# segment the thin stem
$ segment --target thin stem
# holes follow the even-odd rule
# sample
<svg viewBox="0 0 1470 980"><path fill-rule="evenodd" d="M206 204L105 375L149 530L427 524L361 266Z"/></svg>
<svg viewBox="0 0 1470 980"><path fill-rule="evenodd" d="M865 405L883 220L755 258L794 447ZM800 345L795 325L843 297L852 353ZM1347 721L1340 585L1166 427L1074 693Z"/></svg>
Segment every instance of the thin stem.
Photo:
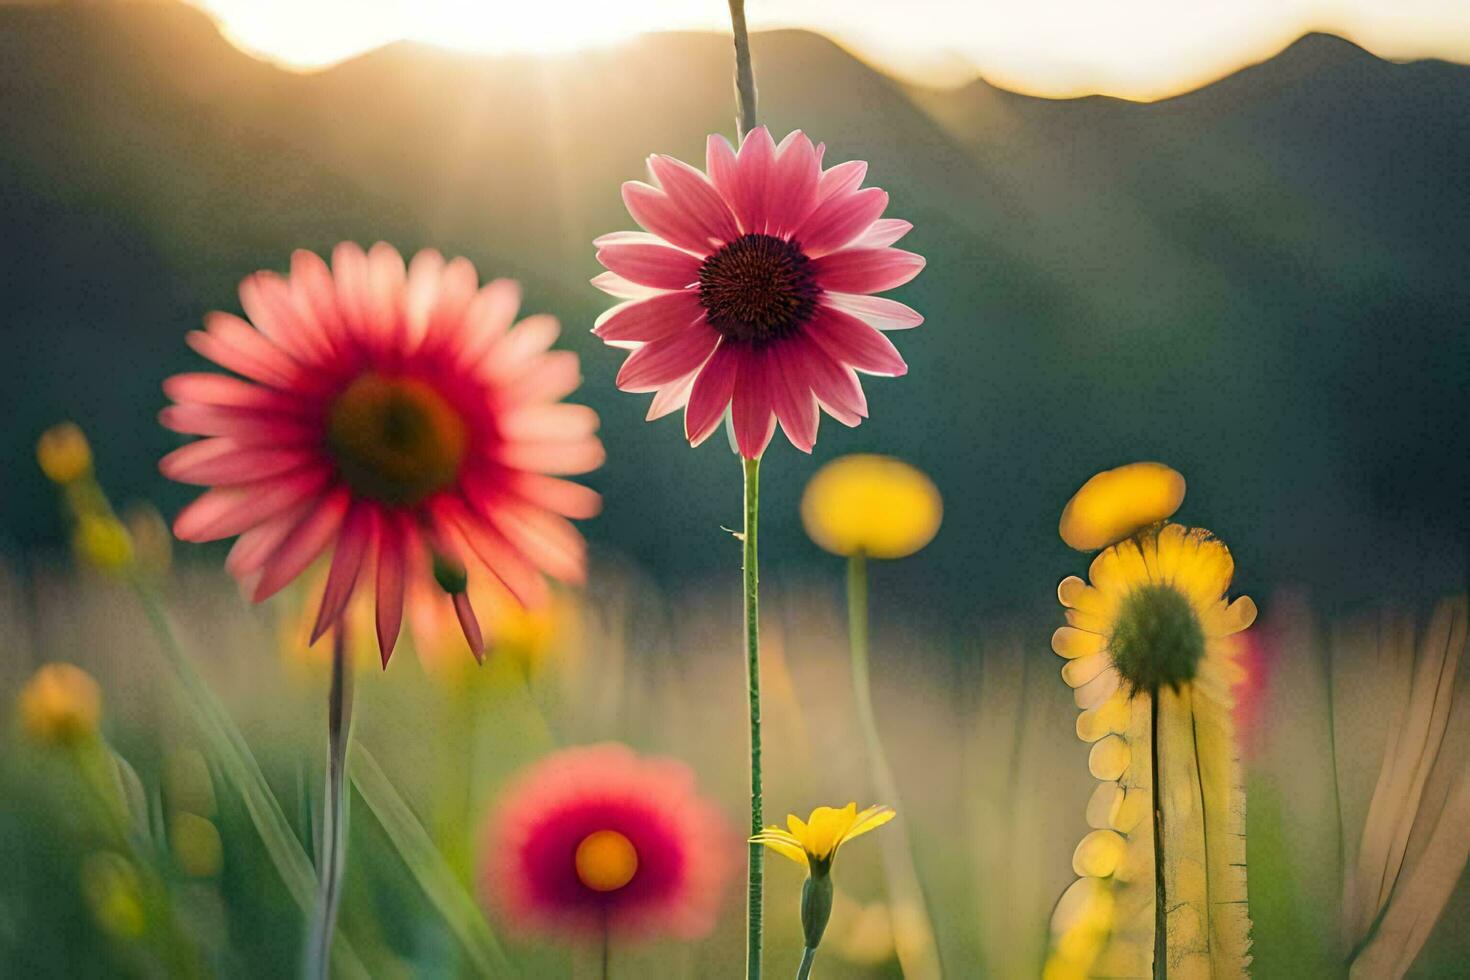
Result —
<svg viewBox="0 0 1470 980"><path fill-rule="evenodd" d="M805 947L797 973L797 980L807 980L810 975L816 951L813 947Z"/></svg>
<svg viewBox="0 0 1470 980"><path fill-rule="evenodd" d="M859 551L849 557L847 573L847 598L850 657L855 708L864 740L877 802L901 808L898 787L881 740L872 699L869 651L869 594L866 556ZM900 965L907 976L914 978L938 977L937 958L926 898L919 880L907 832L886 837L881 844L891 901L895 907L910 906L923 917L910 942L899 949Z"/></svg>
<svg viewBox="0 0 1470 980"><path fill-rule="evenodd" d="M1150 771L1152 786L1154 856L1156 890L1155 905L1155 931L1153 957L1153 977L1162 978L1167 976L1167 944L1166 937L1167 917L1162 796L1159 766L1159 691L1152 691L1150 695L1150 735L1151 767Z"/></svg>
<svg viewBox="0 0 1470 980"><path fill-rule="evenodd" d="M744 0L728 0L733 31L736 65L735 85L738 108L737 122L740 139L757 126L757 97L744 9Z"/></svg>
<svg viewBox="0 0 1470 980"><path fill-rule="evenodd" d="M610 931L605 912L603 918L601 950L601 980L610 980L610 962L611 950Z"/></svg>
<svg viewBox="0 0 1470 980"><path fill-rule="evenodd" d="M328 745L327 774L322 827L322 853L319 866L319 887L307 952L305 975L312 980L327 980L331 946L340 907L342 874L345 863L348 811L346 788L346 759L351 727L352 703L352 684L351 665L347 658L343 624L339 623L333 631L332 671L328 705Z"/></svg>
<svg viewBox="0 0 1470 980"><path fill-rule="evenodd" d="M743 572L750 735L750 836L758 835L763 828L763 810L761 752L761 721L759 643L758 555L757 548L759 459L744 459L744 503ZM758 980L762 972L764 847L753 842L749 847L748 865L747 948L747 980Z"/></svg>

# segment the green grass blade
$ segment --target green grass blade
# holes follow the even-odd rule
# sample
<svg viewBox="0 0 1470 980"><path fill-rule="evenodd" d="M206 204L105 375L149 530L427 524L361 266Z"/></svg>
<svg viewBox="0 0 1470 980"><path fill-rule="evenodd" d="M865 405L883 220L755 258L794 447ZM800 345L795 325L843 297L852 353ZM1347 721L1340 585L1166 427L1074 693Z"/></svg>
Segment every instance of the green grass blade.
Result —
<svg viewBox="0 0 1470 980"><path fill-rule="evenodd" d="M424 892L464 948L478 974L485 976L503 976L512 969L505 952L486 921L480 907L465 889L417 817L371 754L361 743L354 746L349 761L349 769L353 783Z"/></svg>
<svg viewBox="0 0 1470 980"><path fill-rule="evenodd" d="M299 908L308 915L313 906L317 886L314 868L286 819L245 739L209 686L196 671L179 643L160 601L147 585L135 583L142 607L185 694L185 700L209 750L230 783L235 787L274 867ZM339 930L333 945L334 964L344 976L367 978L371 976Z"/></svg>

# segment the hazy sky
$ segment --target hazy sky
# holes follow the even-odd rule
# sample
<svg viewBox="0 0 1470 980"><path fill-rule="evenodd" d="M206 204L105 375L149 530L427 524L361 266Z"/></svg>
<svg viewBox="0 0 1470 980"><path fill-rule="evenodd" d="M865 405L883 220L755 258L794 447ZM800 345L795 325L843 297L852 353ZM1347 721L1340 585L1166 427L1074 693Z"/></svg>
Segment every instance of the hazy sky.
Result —
<svg viewBox="0 0 1470 980"><path fill-rule="evenodd" d="M939 84L957 83L981 74L999 85L1039 94L1068 95L1097 92L1135 98L1153 98L1191 88L1270 55L1311 29L1341 34L1387 58L1433 57L1470 62L1470 0L747 0L751 28L805 26L833 36L869 60L908 77ZM556 51L617 42L640 32L676 29L729 29L724 0L188 0L214 14L238 45L297 67L326 65L389 41L406 38L481 51Z"/></svg>

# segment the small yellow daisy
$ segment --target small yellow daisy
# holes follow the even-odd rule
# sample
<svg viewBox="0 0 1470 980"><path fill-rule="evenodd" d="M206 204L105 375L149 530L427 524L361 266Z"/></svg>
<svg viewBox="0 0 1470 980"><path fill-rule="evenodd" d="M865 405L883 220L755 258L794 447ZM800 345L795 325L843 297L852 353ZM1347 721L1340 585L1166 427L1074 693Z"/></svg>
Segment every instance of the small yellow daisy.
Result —
<svg viewBox="0 0 1470 980"><path fill-rule="evenodd" d="M37 741L62 745L75 744L96 735L101 711L101 691L96 681L84 670L69 663L53 663L40 667L18 696L18 708L21 724L26 734Z"/></svg>
<svg viewBox="0 0 1470 980"><path fill-rule="evenodd" d="M826 874L841 845L892 820L896 813L891 807L880 805L871 806L860 812L852 802L840 809L824 806L815 808L805 822L794 814L788 814L788 830L772 826L751 838L751 842L763 844L804 867L812 874Z"/></svg>

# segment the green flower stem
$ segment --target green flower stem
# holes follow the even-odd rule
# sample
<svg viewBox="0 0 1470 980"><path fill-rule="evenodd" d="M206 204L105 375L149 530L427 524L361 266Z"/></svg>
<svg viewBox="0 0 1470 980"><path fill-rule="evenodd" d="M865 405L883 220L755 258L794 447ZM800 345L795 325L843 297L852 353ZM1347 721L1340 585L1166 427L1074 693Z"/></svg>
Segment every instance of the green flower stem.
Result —
<svg viewBox="0 0 1470 980"><path fill-rule="evenodd" d="M352 682L351 665L347 657L343 625L339 623L333 631L332 673L328 704L328 749L326 791L324 799L318 893L312 919L304 973L310 980L326 980L329 974L330 952L339 910L347 839L348 801L346 790L346 763L352 711Z"/></svg>
<svg viewBox="0 0 1470 980"><path fill-rule="evenodd" d="M736 77L735 82L739 113L737 120L739 136L743 139L745 135L757 126L757 98L744 9L744 0L728 0L732 23L736 62Z"/></svg>
<svg viewBox="0 0 1470 980"><path fill-rule="evenodd" d="M869 653L869 628L867 558L859 551L849 557L847 575L850 656L855 708L871 769L871 779L879 801L901 809L897 785L880 738L872 701ZM883 841L883 853L891 903L895 912L902 906L909 906L922 915L923 942L896 947L904 974L917 980L938 976L937 952L925 897L914 864L909 837L905 834Z"/></svg>
<svg viewBox="0 0 1470 980"><path fill-rule="evenodd" d="M803 955L797 973L797 980L807 980L809 979L816 952L815 948L809 947L804 947Z"/></svg>
<svg viewBox="0 0 1470 980"><path fill-rule="evenodd" d="M758 561L757 547L759 459L744 459L744 506L743 561L744 604L746 625L747 684L749 701L750 797L750 837L759 834L763 828L759 638ZM749 843L747 895L747 980L758 980L762 973L764 845Z"/></svg>

